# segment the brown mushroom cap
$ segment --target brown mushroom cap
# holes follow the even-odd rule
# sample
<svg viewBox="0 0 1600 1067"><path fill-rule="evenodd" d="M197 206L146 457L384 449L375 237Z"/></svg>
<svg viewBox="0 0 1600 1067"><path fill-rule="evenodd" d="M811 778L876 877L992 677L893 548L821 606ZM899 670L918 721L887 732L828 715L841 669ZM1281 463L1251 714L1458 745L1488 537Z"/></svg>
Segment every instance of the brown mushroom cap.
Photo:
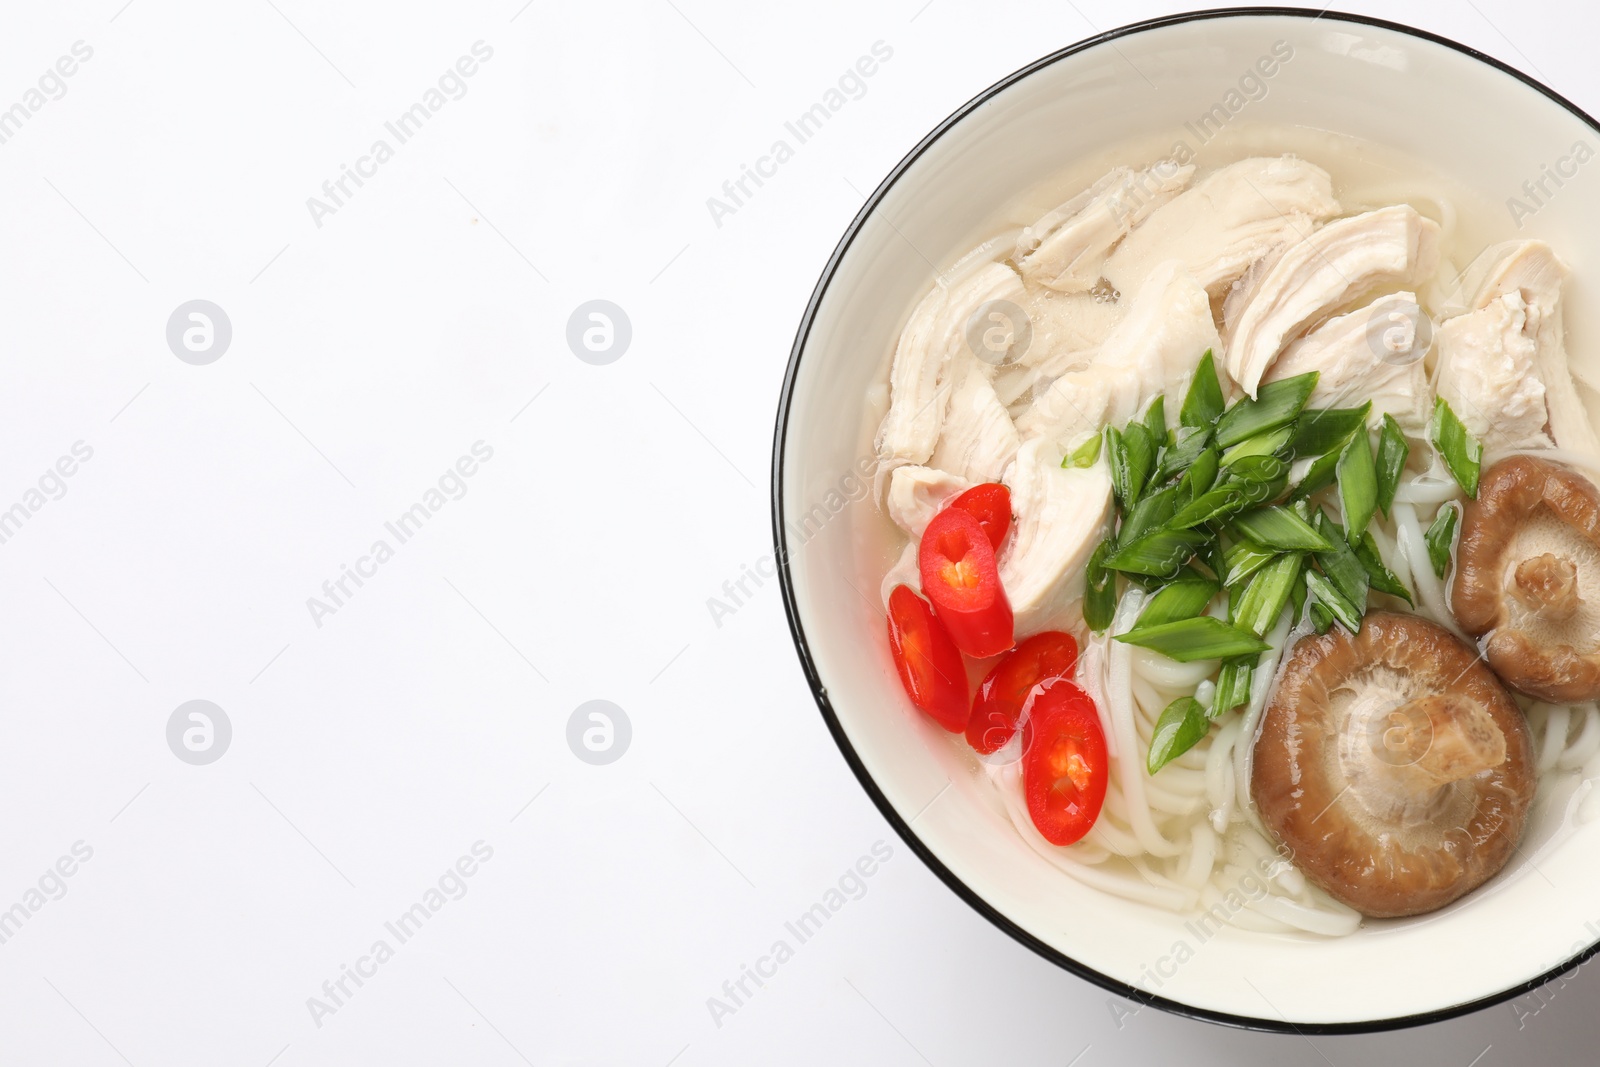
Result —
<svg viewBox="0 0 1600 1067"><path fill-rule="evenodd" d="M1532 696L1561 704L1600 699L1600 490L1579 474L1539 459L1519 455L1497 463L1482 476L1477 499L1466 504L1452 590L1452 610L1463 629L1476 638L1488 635L1483 647L1492 667L1508 685Z"/></svg>
<svg viewBox="0 0 1600 1067"><path fill-rule="evenodd" d="M1322 636L1307 634L1293 647L1264 716L1253 754L1251 791L1261 820L1308 878L1338 900L1370 917L1396 917L1430 912L1458 898L1500 871L1515 850L1536 785L1529 731L1521 711L1473 649L1436 624L1416 616L1377 612L1366 615L1359 635L1337 628Z"/></svg>

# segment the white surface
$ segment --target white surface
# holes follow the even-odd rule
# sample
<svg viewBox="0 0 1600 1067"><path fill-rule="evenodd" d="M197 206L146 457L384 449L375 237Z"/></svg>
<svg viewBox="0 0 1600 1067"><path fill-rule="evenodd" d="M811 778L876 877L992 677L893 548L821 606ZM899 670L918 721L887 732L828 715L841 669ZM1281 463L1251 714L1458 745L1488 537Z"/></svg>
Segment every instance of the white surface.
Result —
<svg viewBox="0 0 1600 1067"><path fill-rule="evenodd" d="M804 688L772 581L717 627L705 601L770 554L765 480L773 410L792 331L825 258L864 196L923 132L996 78L1075 38L1166 9L1146 4L839 4L780 11L679 0L599 10L572 4L320 5L113 0L8 13L0 44L7 107L79 39L95 53L0 151L6 359L0 372L0 507L8 507L81 438L95 454L0 550L8 740L0 755L1 909L82 839L94 853L0 950L0 1062L83 1064L420 1064L1069 1063L1570 1062L1586 1056L1597 986L1586 973L1537 997L1427 1030L1359 1038L1261 1037L1139 1011L1035 958L966 908L896 840L848 773ZM1594 112L1600 91L1575 8L1496 2L1370 5L1524 66ZM704 204L881 39L895 56L747 205L716 227ZM481 439L495 457L320 630L304 604ZM481 38L495 56L319 230L304 205ZM494 855L338 1012L314 1024L306 1004L481 839ZM720 1027L706 1006L881 839L894 854ZM596 296L618 302L633 320L633 346L609 367L580 363L563 340L572 308ZM216 301L233 320L233 346L211 366L182 364L165 346L167 316L194 297ZM572 709L600 697L627 709L633 745L609 767L582 764L564 742ZM226 708L235 736L214 765L180 763L164 739L172 709L196 697Z"/></svg>

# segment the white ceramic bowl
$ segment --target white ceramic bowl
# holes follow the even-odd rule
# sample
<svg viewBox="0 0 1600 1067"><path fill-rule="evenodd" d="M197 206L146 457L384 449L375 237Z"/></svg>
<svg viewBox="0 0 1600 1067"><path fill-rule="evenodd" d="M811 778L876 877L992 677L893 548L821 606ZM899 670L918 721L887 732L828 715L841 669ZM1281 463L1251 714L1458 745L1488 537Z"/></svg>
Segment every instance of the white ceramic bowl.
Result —
<svg viewBox="0 0 1600 1067"><path fill-rule="evenodd" d="M1054 962L1104 987L1191 1016L1261 1028L1330 1032L1374 1030L1437 1020L1517 996L1587 958L1600 934L1600 822L1574 828L1564 820L1570 799L1544 796L1517 859L1500 877L1451 908L1416 920L1369 924L1349 938L1320 941L1225 930L1204 939L1185 920L1078 885L1034 853L998 811L968 757L908 705L888 657L876 590L889 561L886 534L870 493L869 387L884 380L889 353L913 302L931 282L930 261L944 267L984 235L997 210L1081 159L1135 136L1181 130L1232 88L1278 40L1290 43L1294 60L1278 65L1265 97L1247 102L1250 120L1323 128L1403 150L1498 205L1511 196L1539 210L1521 221L1520 233L1549 239L1574 268L1567 292L1569 343L1578 372L1600 381L1600 324L1588 310L1600 265L1600 162L1572 163L1574 145L1600 146L1600 126L1558 95L1479 53L1405 27L1311 11L1244 9L1182 15L1120 29L1063 50L1001 81L958 111L916 146L872 196L831 257L801 324L784 387L774 451L774 530L790 627L824 718L861 783L908 844L955 892L1011 936ZM1594 167L1531 201L1524 186L1567 157L1561 171ZM1500 237L1515 232L1508 206Z"/></svg>

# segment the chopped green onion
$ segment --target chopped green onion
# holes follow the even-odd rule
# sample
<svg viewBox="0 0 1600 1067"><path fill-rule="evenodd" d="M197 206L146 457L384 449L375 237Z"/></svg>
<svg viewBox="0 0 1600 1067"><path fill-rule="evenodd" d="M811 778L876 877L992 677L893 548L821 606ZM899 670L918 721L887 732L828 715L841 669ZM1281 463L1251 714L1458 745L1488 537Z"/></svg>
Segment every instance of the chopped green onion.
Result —
<svg viewBox="0 0 1600 1067"><path fill-rule="evenodd" d="M1174 476L1187 472L1206 450L1210 442L1211 432L1209 428L1191 428L1185 427L1178 432L1176 442L1170 447L1163 450L1153 481L1158 484L1164 483Z"/></svg>
<svg viewBox="0 0 1600 1067"><path fill-rule="evenodd" d="M1134 628L1148 627L1195 617L1202 614L1220 589L1219 583L1191 571L1189 577L1182 577L1165 585L1148 600L1139 615Z"/></svg>
<svg viewBox="0 0 1600 1067"><path fill-rule="evenodd" d="M1319 602L1313 602L1310 607L1309 616L1316 634L1323 635L1330 629L1334 619L1334 614L1327 606Z"/></svg>
<svg viewBox="0 0 1600 1067"><path fill-rule="evenodd" d="M1454 544L1458 513L1455 505L1447 503L1443 506L1425 534L1425 542L1435 575L1442 580L1447 570Z"/></svg>
<svg viewBox="0 0 1600 1067"><path fill-rule="evenodd" d="M1225 456L1222 462L1228 468L1230 476L1239 481L1261 484L1269 484L1280 481L1286 481L1290 468L1290 463L1274 455L1248 455L1229 463Z"/></svg>
<svg viewBox="0 0 1600 1067"><path fill-rule="evenodd" d="M1217 423L1216 439L1219 446L1228 447L1264 432L1288 424L1299 414L1318 381L1318 372L1307 373L1260 386L1255 400L1245 398L1221 415Z"/></svg>
<svg viewBox="0 0 1600 1067"><path fill-rule="evenodd" d="M1063 460L1061 467L1066 468L1086 468L1091 466L1098 460L1101 453L1104 437L1100 434L1095 434L1070 452Z"/></svg>
<svg viewBox="0 0 1600 1067"><path fill-rule="evenodd" d="M1180 697L1167 706L1160 716L1154 728L1147 760L1148 773L1153 776L1171 761L1195 746L1209 732L1211 721L1204 707L1194 697Z"/></svg>
<svg viewBox="0 0 1600 1067"><path fill-rule="evenodd" d="M1370 529L1350 547L1367 572L1371 589L1405 600L1409 604L1414 604L1411 593L1385 565Z"/></svg>
<svg viewBox="0 0 1600 1067"><path fill-rule="evenodd" d="M1476 498L1482 457L1482 445L1467 429L1442 397L1436 403L1430 431L1432 441L1455 480L1469 497Z"/></svg>
<svg viewBox="0 0 1600 1067"><path fill-rule="evenodd" d="M1387 518L1409 454L1409 445L1397 421L1387 413L1383 416L1383 425L1379 440L1376 464L1378 485L1377 505Z"/></svg>
<svg viewBox="0 0 1600 1067"><path fill-rule="evenodd" d="M1198 498L1214 486L1219 469L1219 458L1217 450L1213 447L1207 446L1198 456L1179 480L1180 495L1185 495L1190 502Z"/></svg>
<svg viewBox="0 0 1600 1067"><path fill-rule="evenodd" d="M1221 576L1224 585L1231 589L1247 579L1278 554L1274 551L1266 549L1247 540L1239 540L1224 552L1224 572Z"/></svg>
<svg viewBox="0 0 1600 1067"><path fill-rule="evenodd" d="M1152 493L1148 493L1130 510L1126 512L1118 536L1123 543L1130 543L1152 530L1168 524L1182 498L1179 485L1172 485Z"/></svg>
<svg viewBox="0 0 1600 1067"><path fill-rule="evenodd" d="M1336 450L1325 454L1311 463L1290 497L1290 501L1302 501L1334 482L1337 464L1341 455L1341 451Z"/></svg>
<svg viewBox="0 0 1600 1067"><path fill-rule="evenodd" d="M1234 625L1247 630L1259 637L1269 631L1276 623L1289 599L1292 588L1299 579L1304 557L1297 553L1286 553L1279 556L1257 572L1234 602L1232 612Z"/></svg>
<svg viewBox="0 0 1600 1067"><path fill-rule="evenodd" d="M1304 519L1289 508L1273 506L1245 513L1233 520L1233 526L1240 534L1262 547L1287 551L1323 551L1332 546Z"/></svg>
<svg viewBox="0 0 1600 1067"><path fill-rule="evenodd" d="M1220 460L1221 466L1228 467L1242 459L1263 456L1274 456L1286 447L1293 433L1292 427L1284 426L1249 438L1233 446L1223 453Z"/></svg>
<svg viewBox="0 0 1600 1067"><path fill-rule="evenodd" d="M1120 435L1113 427L1107 430L1110 459L1111 476L1117 499L1125 509L1133 507L1143 492L1148 478L1154 465L1156 446L1146 427L1137 422L1129 424Z"/></svg>
<svg viewBox="0 0 1600 1067"><path fill-rule="evenodd" d="M1213 351L1207 348L1196 370L1180 412L1180 425L1188 427L1209 427L1223 414L1225 404L1219 380L1215 369Z"/></svg>
<svg viewBox="0 0 1600 1067"><path fill-rule="evenodd" d="M1345 597L1325 575L1311 570L1306 577L1308 592L1316 598L1312 606L1313 620L1317 622L1317 607L1322 607L1352 632L1359 632L1362 612ZM1319 623L1319 630L1325 633L1325 629Z"/></svg>
<svg viewBox="0 0 1600 1067"><path fill-rule="evenodd" d="M1210 616L1199 617L1148 627L1138 628L1116 637L1118 641L1151 649L1179 662L1216 659L1266 651L1269 646L1254 634L1234 627Z"/></svg>
<svg viewBox="0 0 1600 1067"><path fill-rule="evenodd" d="M1122 544L1104 565L1113 570L1156 577L1170 577L1194 554L1207 538L1206 533L1185 529L1159 529Z"/></svg>
<svg viewBox="0 0 1600 1067"><path fill-rule="evenodd" d="M1377 476L1370 443L1365 431L1352 436L1342 451L1337 464L1337 478L1346 527L1352 537L1359 537L1366 529L1377 507L1378 493Z"/></svg>
<svg viewBox="0 0 1600 1067"><path fill-rule="evenodd" d="M1149 406L1144 419L1144 424L1151 436L1154 443L1160 444L1166 442L1168 433L1164 410L1164 394L1158 394Z"/></svg>
<svg viewBox="0 0 1600 1067"><path fill-rule="evenodd" d="M1254 502L1247 487L1230 484L1226 484L1208 491L1192 502L1177 510L1168 521L1173 529L1187 529L1234 515L1252 506Z"/></svg>
<svg viewBox="0 0 1600 1067"><path fill-rule="evenodd" d="M1218 676L1211 715L1215 718L1249 702L1252 677L1259 655L1253 654L1224 660Z"/></svg>
<svg viewBox="0 0 1600 1067"><path fill-rule="evenodd" d="M1340 527L1319 510L1316 517L1316 528L1333 546L1327 551L1316 553L1315 557L1323 572L1349 603L1360 613L1365 614L1370 582L1366 569L1352 550Z"/></svg>
<svg viewBox="0 0 1600 1067"><path fill-rule="evenodd" d="M1371 401L1359 408L1306 410L1296 421L1290 445L1296 457L1318 456L1341 449L1351 434L1366 425L1371 406Z"/></svg>
<svg viewBox="0 0 1600 1067"><path fill-rule="evenodd" d="M1116 606L1116 589L1115 574L1105 568L1105 559L1114 549L1114 542L1107 540L1100 543L1092 554L1086 566L1086 587L1084 596L1083 611L1085 621L1091 630L1097 632L1104 631L1112 622Z"/></svg>

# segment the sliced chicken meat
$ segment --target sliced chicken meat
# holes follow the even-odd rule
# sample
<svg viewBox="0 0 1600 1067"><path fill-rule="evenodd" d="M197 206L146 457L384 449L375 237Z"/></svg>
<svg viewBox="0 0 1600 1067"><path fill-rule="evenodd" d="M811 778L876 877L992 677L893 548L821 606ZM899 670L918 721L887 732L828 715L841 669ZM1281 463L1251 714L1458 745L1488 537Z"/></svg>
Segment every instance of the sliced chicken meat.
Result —
<svg viewBox="0 0 1600 1067"><path fill-rule="evenodd" d="M1537 343L1529 322L1529 309L1519 292L1512 291L1491 301L1487 307L1444 321L1439 330L1438 392L1470 432L1496 450L1549 447L1552 441L1545 431L1549 418L1546 400L1547 391L1537 368Z"/></svg>
<svg viewBox="0 0 1600 1067"><path fill-rule="evenodd" d="M1371 421L1375 424L1386 414L1392 415L1404 430L1420 437L1427 429L1432 403L1424 361L1431 344L1432 327L1411 291L1382 297L1357 310L1331 319L1288 347L1267 371L1262 381L1273 381L1313 371L1319 372L1318 382L1307 403L1312 408L1356 407L1372 401Z"/></svg>
<svg viewBox="0 0 1600 1067"><path fill-rule="evenodd" d="M966 479L943 470L921 465L896 467L890 475L885 508L892 521L914 540L919 539L929 522L943 507L974 484Z"/></svg>
<svg viewBox="0 0 1600 1067"><path fill-rule="evenodd" d="M1011 417L985 373L985 364L967 352L957 352L952 358L954 381L939 441L930 462L936 468L963 476L973 482L998 481L1020 446L1020 437Z"/></svg>
<svg viewBox="0 0 1600 1067"><path fill-rule="evenodd" d="M1108 469L1103 459L1089 468L1061 468L1059 452L1047 441L1037 439L1024 443L1006 477L1015 518L1011 541L999 560L1001 582L1015 614L1015 632L1020 639L1042 629L1083 594L1085 564L1103 536L1111 514L1112 490Z"/></svg>
<svg viewBox="0 0 1600 1067"><path fill-rule="evenodd" d="M1435 274L1439 261L1439 227L1407 205L1396 205L1333 222L1300 241L1287 245L1279 256L1252 273L1229 298L1227 370L1246 393L1254 398L1263 375L1284 349L1303 329L1374 289L1385 285L1415 286Z"/></svg>
<svg viewBox="0 0 1600 1067"><path fill-rule="evenodd" d="M1119 292L1135 293L1160 263L1175 257L1213 295L1219 294L1245 273L1249 266L1278 247L1311 234L1321 222L1340 213L1327 172L1313 164L1289 156L1249 158L1219 169L1157 209L1124 240L1106 262L1103 275Z"/></svg>
<svg viewBox="0 0 1600 1067"><path fill-rule="evenodd" d="M1098 285L1105 261L1119 241L1134 227L1187 186L1195 167L1163 159L1147 169L1136 171L1127 167L1117 167L1083 192L1054 209L1024 230L1017 244L1017 262L1024 278L1030 283L1066 293L1085 292Z"/></svg>
<svg viewBox="0 0 1600 1067"><path fill-rule="evenodd" d="M1144 400L1160 392L1181 399L1196 366L1207 349L1221 349L1206 290L1174 260L1158 267L1135 298L1126 315L1100 347L1094 363L1086 369L1061 375L1016 422L1023 439L1040 435L1064 450L1079 436L1134 417ZM1175 404L1168 415L1177 415Z"/></svg>
<svg viewBox="0 0 1600 1067"><path fill-rule="evenodd" d="M880 428L877 448L880 459L892 464L928 462L938 444L951 392L961 368L953 359L959 353L970 353L966 336L969 320L979 307L989 300L1007 300L1020 305L1027 297L1016 271L1003 264L989 262L948 287L936 285L915 308L898 341L890 376L890 407Z"/></svg>
<svg viewBox="0 0 1600 1067"><path fill-rule="evenodd" d="M1568 270L1544 241L1511 241L1489 248L1468 271L1468 278L1476 283L1475 310L1441 325L1438 389L1467 426L1494 447L1513 448L1554 444L1591 455L1600 453L1600 444L1569 367L1565 345L1561 292Z"/></svg>

